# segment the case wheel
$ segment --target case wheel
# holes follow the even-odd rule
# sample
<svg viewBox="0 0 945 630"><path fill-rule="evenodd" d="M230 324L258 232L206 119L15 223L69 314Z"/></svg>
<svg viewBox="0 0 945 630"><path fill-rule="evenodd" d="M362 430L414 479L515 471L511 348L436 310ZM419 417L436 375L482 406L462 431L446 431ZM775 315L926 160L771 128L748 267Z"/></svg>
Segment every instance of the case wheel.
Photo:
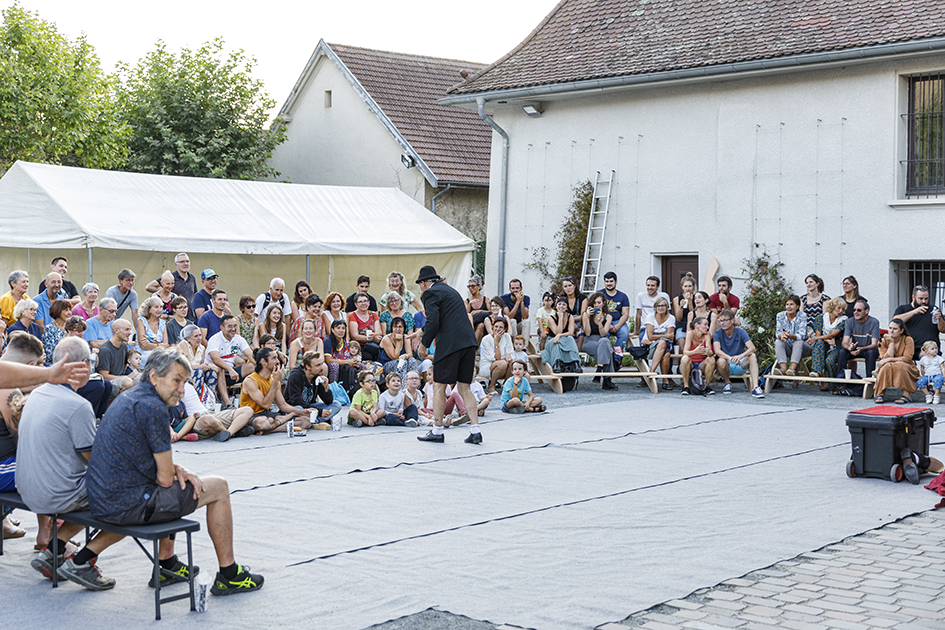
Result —
<svg viewBox="0 0 945 630"><path fill-rule="evenodd" d="M901 464L894 464L890 470L889 476L891 481L897 483L901 481L904 477L904 473Z"/></svg>
<svg viewBox="0 0 945 630"><path fill-rule="evenodd" d="M853 478L855 477L854 463L852 459L847 462L846 468L846 473L848 477Z"/></svg>

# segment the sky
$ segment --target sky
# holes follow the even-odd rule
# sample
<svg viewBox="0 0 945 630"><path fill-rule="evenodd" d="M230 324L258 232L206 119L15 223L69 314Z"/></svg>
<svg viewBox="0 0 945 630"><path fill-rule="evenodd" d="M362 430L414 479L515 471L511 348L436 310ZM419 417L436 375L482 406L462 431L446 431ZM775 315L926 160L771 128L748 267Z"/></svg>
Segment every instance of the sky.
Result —
<svg viewBox="0 0 945 630"><path fill-rule="evenodd" d="M111 72L119 61L132 65L163 40L170 51L185 47L193 49L217 37L222 37L227 50L242 49L258 61L253 75L263 81L278 110L285 101L319 40L384 50L488 63L494 62L521 42L557 4L559 0L478 0L470 3L453 0L410 0L403 2L372 0L285 0L273 4L230 0L165 0L139 3L127 0L19 0L18 5L57 25L59 32L72 40L84 32L97 53L105 70ZM14 4L13 0L0 0L2 8Z"/></svg>

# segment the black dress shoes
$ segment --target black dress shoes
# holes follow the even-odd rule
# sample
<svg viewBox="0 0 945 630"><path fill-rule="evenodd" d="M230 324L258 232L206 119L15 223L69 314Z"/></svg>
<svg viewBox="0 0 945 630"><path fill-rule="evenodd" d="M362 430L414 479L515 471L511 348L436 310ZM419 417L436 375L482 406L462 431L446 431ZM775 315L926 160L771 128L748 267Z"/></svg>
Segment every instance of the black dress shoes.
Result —
<svg viewBox="0 0 945 630"><path fill-rule="evenodd" d="M444 443L444 436L442 433L437 435L430 431L425 435L416 437L419 441L429 442Z"/></svg>

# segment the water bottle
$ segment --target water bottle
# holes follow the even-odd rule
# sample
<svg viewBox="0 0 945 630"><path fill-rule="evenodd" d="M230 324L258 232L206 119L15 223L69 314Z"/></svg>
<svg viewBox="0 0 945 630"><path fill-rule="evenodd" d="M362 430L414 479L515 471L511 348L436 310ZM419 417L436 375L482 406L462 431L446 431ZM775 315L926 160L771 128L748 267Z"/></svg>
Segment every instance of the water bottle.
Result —
<svg viewBox="0 0 945 630"><path fill-rule="evenodd" d="M290 418L286 423L288 438L293 438L295 433L294 426L294 418Z"/></svg>
<svg viewBox="0 0 945 630"><path fill-rule="evenodd" d="M933 323L938 324L940 317L940 312L939 308L933 307L933 312L932 319Z"/></svg>

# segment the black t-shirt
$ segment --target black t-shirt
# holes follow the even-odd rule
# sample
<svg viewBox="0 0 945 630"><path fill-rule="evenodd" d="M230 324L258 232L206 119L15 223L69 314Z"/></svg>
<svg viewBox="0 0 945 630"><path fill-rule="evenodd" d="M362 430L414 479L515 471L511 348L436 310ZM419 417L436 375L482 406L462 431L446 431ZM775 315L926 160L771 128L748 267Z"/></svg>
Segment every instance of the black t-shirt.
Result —
<svg viewBox="0 0 945 630"><path fill-rule="evenodd" d="M917 314L910 318L906 325L910 335L913 339L915 348L914 359L916 362L920 358L921 346L927 341L932 340L938 343L939 339L939 332L937 326L932 320L933 315L932 313L933 309L930 305L928 309L924 314ZM912 303L900 305L895 311L894 316L908 312L916 308Z"/></svg>
<svg viewBox="0 0 945 630"><path fill-rule="evenodd" d="M17 440L11 434L4 419L0 416L0 462L16 456L17 444Z"/></svg>
<svg viewBox="0 0 945 630"><path fill-rule="evenodd" d="M79 294L74 284L67 280L63 280L62 289L56 299L68 299L79 296ZM36 295L43 293L46 289L45 279L43 280L40 285ZM65 294L69 294L67 298L61 297Z"/></svg>
<svg viewBox="0 0 945 630"><path fill-rule="evenodd" d="M355 293L347 297L345 311L347 313L355 312L356 308L355 303L355 299L359 293ZM370 302L368 310L371 311L377 312L377 304L375 298L368 294Z"/></svg>
<svg viewBox="0 0 945 630"><path fill-rule="evenodd" d="M305 377L303 365L299 364L290 373L287 379L286 388L284 396L286 401L289 405L307 408L312 407L320 399L326 404L333 403L333 397L327 386L323 383L317 387Z"/></svg>
<svg viewBox="0 0 945 630"><path fill-rule="evenodd" d="M123 343L120 347L116 348L110 340L102 344L99 350L96 372L108 371L111 376L118 376L124 374L127 361L128 346Z"/></svg>

